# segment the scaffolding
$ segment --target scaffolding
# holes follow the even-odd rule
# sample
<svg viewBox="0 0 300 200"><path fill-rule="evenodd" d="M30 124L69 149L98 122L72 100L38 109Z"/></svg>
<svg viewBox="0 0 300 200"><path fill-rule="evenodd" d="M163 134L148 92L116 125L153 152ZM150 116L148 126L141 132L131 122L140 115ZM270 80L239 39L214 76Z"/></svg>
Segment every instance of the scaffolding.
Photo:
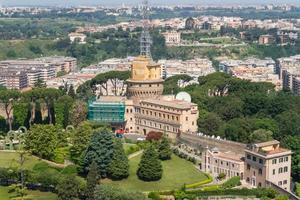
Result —
<svg viewBox="0 0 300 200"><path fill-rule="evenodd" d="M125 102L123 101L114 101L108 102L110 101L104 101L90 100L88 106L88 119L92 121L95 121L103 123L108 123L112 125L117 124L121 124L125 123Z"/></svg>

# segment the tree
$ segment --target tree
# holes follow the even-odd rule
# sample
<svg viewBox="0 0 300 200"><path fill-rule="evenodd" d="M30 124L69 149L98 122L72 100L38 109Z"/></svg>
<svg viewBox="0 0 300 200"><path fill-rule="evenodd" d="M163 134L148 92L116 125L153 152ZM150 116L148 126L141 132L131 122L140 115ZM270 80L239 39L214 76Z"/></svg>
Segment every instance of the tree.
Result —
<svg viewBox="0 0 300 200"><path fill-rule="evenodd" d="M65 128L69 125L69 121L70 115L71 115L70 110L72 107L74 101L70 96L66 95L59 97L54 106L55 116L55 123L56 125L60 125L61 127Z"/></svg>
<svg viewBox="0 0 300 200"><path fill-rule="evenodd" d="M95 190L98 183L99 177L98 167L96 163L97 162L92 162L92 163L89 168L89 171L87 177L87 185L86 192L87 200L92 200L96 199L94 197Z"/></svg>
<svg viewBox="0 0 300 200"><path fill-rule="evenodd" d="M296 112L293 110L288 110L276 116L276 118L275 118L278 123L280 132L285 134L288 135L299 135L300 131L300 122L299 124L300 118L300 114Z"/></svg>
<svg viewBox="0 0 300 200"><path fill-rule="evenodd" d="M34 84L34 88L46 88L46 84L45 83L42 79L38 78L36 82Z"/></svg>
<svg viewBox="0 0 300 200"><path fill-rule="evenodd" d="M93 134L93 129L91 124L87 122L82 122L75 131L74 135L71 137L71 141L72 145L70 148L70 157L72 161L76 164L80 164L80 163L82 160L89 143Z"/></svg>
<svg viewBox="0 0 300 200"><path fill-rule="evenodd" d="M272 131L261 129L257 129L259 130L255 130L254 132L250 134L249 141L251 143L257 143L269 141L273 139L272 136L273 135Z"/></svg>
<svg viewBox="0 0 300 200"><path fill-rule="evenodd" d="M53 116L53 109L54 101L58 99L61 95L61 91L53 88L46 88L41 91L41 98L44 99L45 102L47 107L48 113L49 124L53 124L54 121Z"/></svg>
<svg viewBox="0 0 300 200"><path fill-rule="evenodd" d="M33 125L26 135L25 140L25 149L26 149L32 152L33 154L45 159L49 159L53 158L55 150L58 146L59 142L58 135L59 129L52 125Z"/></svg>
<svg viewBox="0 0 300 200"><path fill-rule="evenodd" d="M224 123L222 120L216 113L210 112L211 113L204 114L200 114L199 118L198 123L199 130L205 134L210 135L216 135L217 133L217 132Z"/></svg>
<svg viewBox="0 0 300 200"><path fill-rule="evenodd" d="M79 200L80 183L79 182L76 178L75 176L66 176L68 177L63 177L61 181L58 183L57 187L57 191L58 199L61 200Z"/></svg>
<svg viewBox="0 0 300 200"><path fill-rule="evenodd" d="M108 168L112 158L113 154L113 137L111 132L107 129L103 129L94 133L90 142L86 150L83 162L83 166L86 171L90 165L94 160L97 164L99 172L100 170L101 177L107 177L108 173Z"/></svg>
<svg viewBox="0 0 300 200"><path fill-rule="evenodd" d="M109 169L109 175L112 179L119 180L126 178L129 176L129 166L128 159L126 155L122 144L120 140L121 139L115 139L114 144L114 149L112 159L108 169Z"/></svg>
<svg viewBox="0 0 300 200"><path fill-rule="evenodd" d="M12 126L13 120L12 112L14 108L15 103L20 97L20 92L16 90L12 90L4 89L2 90L0 90L0 103L2 103L4 105L6 117L7 122L9 126L9 130L12 130Z"/></svg>
<svg viewBox="0 0 300 200"><path fill-rule="evenodd" d="M164 160L170 160L171 158L172 152L171 148L170 143L167 137L163 137L159 145L158 144L158 149L159 159Z"/></svg>
<svg viewBox="0 0 300 200"><path fill-rule="evenodd" d="M71 85L68 92L68 95L74 99L76 98L76 96L75 92L74 87L75 86Z"/></svg>
<svg viewBox="0 0 300 200"><path fill-rule="evenodd" d="M81 101L76 101L73 105L70 111L70 113L69 120L71 121L68 123L76 127L82 122L86 120L87 116L87 106L85 102Z"/></svg>
<svg viewBox="0 0 300 200"><path fill-rule="evenodd" d="M138 175L139 179L146 181L156 181L160 179L161 179L163 171L162 167L161 162L159 159L158 154L155 149L153 145L150 145L144 152L142 156L141 160L139 164L137 172L137 177Z"/></svg>

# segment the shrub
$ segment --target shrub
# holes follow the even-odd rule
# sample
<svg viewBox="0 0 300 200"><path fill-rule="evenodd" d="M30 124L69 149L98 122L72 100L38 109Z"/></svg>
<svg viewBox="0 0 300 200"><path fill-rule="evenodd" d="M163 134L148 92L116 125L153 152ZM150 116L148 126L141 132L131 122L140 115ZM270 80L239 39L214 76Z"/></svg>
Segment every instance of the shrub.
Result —
<svg viewBox="0 0 300 200"><path fill-rule="evenodd" d="M257 198L268 197L272 199L274 199L277 194L278 196L278 192L271 188L261 188L249 189L245 188L239 189L227 189L219 188L215 190L208 190L204 191L203 189L199 190L187 191L186 193L190 194L194 194L197 196L214 196L229 195L248 196L256 196Z"/></svg>
<svg viewBox="0 0 300 200"><path fill-rule="evenodd" d="M200 187L201 186L205 184L211 183L213 180L213 179L210 175L206 174L207 178L208 179L195 183L186 185L186 187L187 189Z"/></svg>
<svg viewBox="0 0 300 200"><path fill-rule="evenodd" d="M226 178L226 174L224 173L220 173L217 178L220 180L222 180Z"/></svg>
<svg viewBox="0 0 300 200"><path fill-rule="evenodd" d="M241 185L240 178L239 176L234 176L236 177L233 177L229 179L225 182L222 184L222 187L226 189L229 188L233 188L237 186Z"/></svg>
<svg viewBox="0 0 300 200"><path fill-rule="evenodd" d="M158 141L162 138L163 134L162 132L158 132L152 131L148 133L146 137L146 140L149 141Z"/></svg>
<svg viewBox="0 0 300 200"><path fill-rule="evenodd" d="M146 198L143 193L140 192L128 191L118 188L108 185L100 185L96 187L95 194L95 200L111 200L109 199L116 200L145 200ZM104 194L106 195L103 195Z"/></svg>
<svg viewBox="0 0 300 200"><path fill-rule="evenodd" d="M140 147L135 145L130 146L128 149L127 149L125 153L127 154L125 155L129 155L136 152L140 150Z"/></svg>
<svg viewBox="0 0 300 200"><path fill-rule="evenodd" d="M148 198L152 199L153 200L160 200L160 194L157 192L151 192L148 194Z"/></svg>

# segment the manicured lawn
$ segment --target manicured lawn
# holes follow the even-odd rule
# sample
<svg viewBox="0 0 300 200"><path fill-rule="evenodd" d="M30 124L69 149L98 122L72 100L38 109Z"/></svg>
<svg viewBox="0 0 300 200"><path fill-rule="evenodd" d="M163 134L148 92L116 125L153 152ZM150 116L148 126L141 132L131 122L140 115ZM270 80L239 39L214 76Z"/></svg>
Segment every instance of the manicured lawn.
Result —
<svg viewBox="0 0 300 200"><path fill-rule="evenodd" d="M4 152L0 151L0 167L4 167L6 168L11 167L15 167L19 166L18 162L19 158L19 154L14 152ZM27 157L26 155L26 160L24 164L25 168L28 169L32 169L35 164L42 162L43 161L40 161L36 158L28 155Z"/></svg>
<svg viewBox="0 0 300 200"><path fill-rule="evenodd" d="M33 200L57 200L57 196L55 194L48 192L32 191L30 190L27 197ZM10 198L8 198L12 195L8 193L8 187L4 187L0 186L0 199L3 200L10 200Z"/></svg>
<svg viewBox="0 0 300 200"><path fill-rule="evenodd" d="M137 169L139 161L140 161L141 155L140 155L130 159L130 176L125 180L118 181L104 180L101 182L118 186L127 190L149 191L156 190L169 190L178 188L182 187L184 183L189 184L201 181L207 179L206 175L197 170L192 163L178 157L174 155L172 156L172 160L162 162L163 166L163 176L161 180L154 182L146 182L139 180L136 174Z"/></svg>

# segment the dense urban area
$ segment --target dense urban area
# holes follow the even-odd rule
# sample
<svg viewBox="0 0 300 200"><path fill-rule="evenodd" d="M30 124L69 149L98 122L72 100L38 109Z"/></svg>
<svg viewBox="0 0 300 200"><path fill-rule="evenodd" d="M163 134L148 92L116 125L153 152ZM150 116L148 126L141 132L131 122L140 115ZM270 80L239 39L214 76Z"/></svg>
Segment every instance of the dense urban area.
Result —
<svg viewBox="0 0 300 200"><path fill-rule="evenodd" d="M207 200L222 199L300 200L300 5L279 4L206 6L186 5L164 6L154 5L146 0L142 0L138 5L127 5L123 3L115 7L101 6L0 6L0 200Z"/></svg>

